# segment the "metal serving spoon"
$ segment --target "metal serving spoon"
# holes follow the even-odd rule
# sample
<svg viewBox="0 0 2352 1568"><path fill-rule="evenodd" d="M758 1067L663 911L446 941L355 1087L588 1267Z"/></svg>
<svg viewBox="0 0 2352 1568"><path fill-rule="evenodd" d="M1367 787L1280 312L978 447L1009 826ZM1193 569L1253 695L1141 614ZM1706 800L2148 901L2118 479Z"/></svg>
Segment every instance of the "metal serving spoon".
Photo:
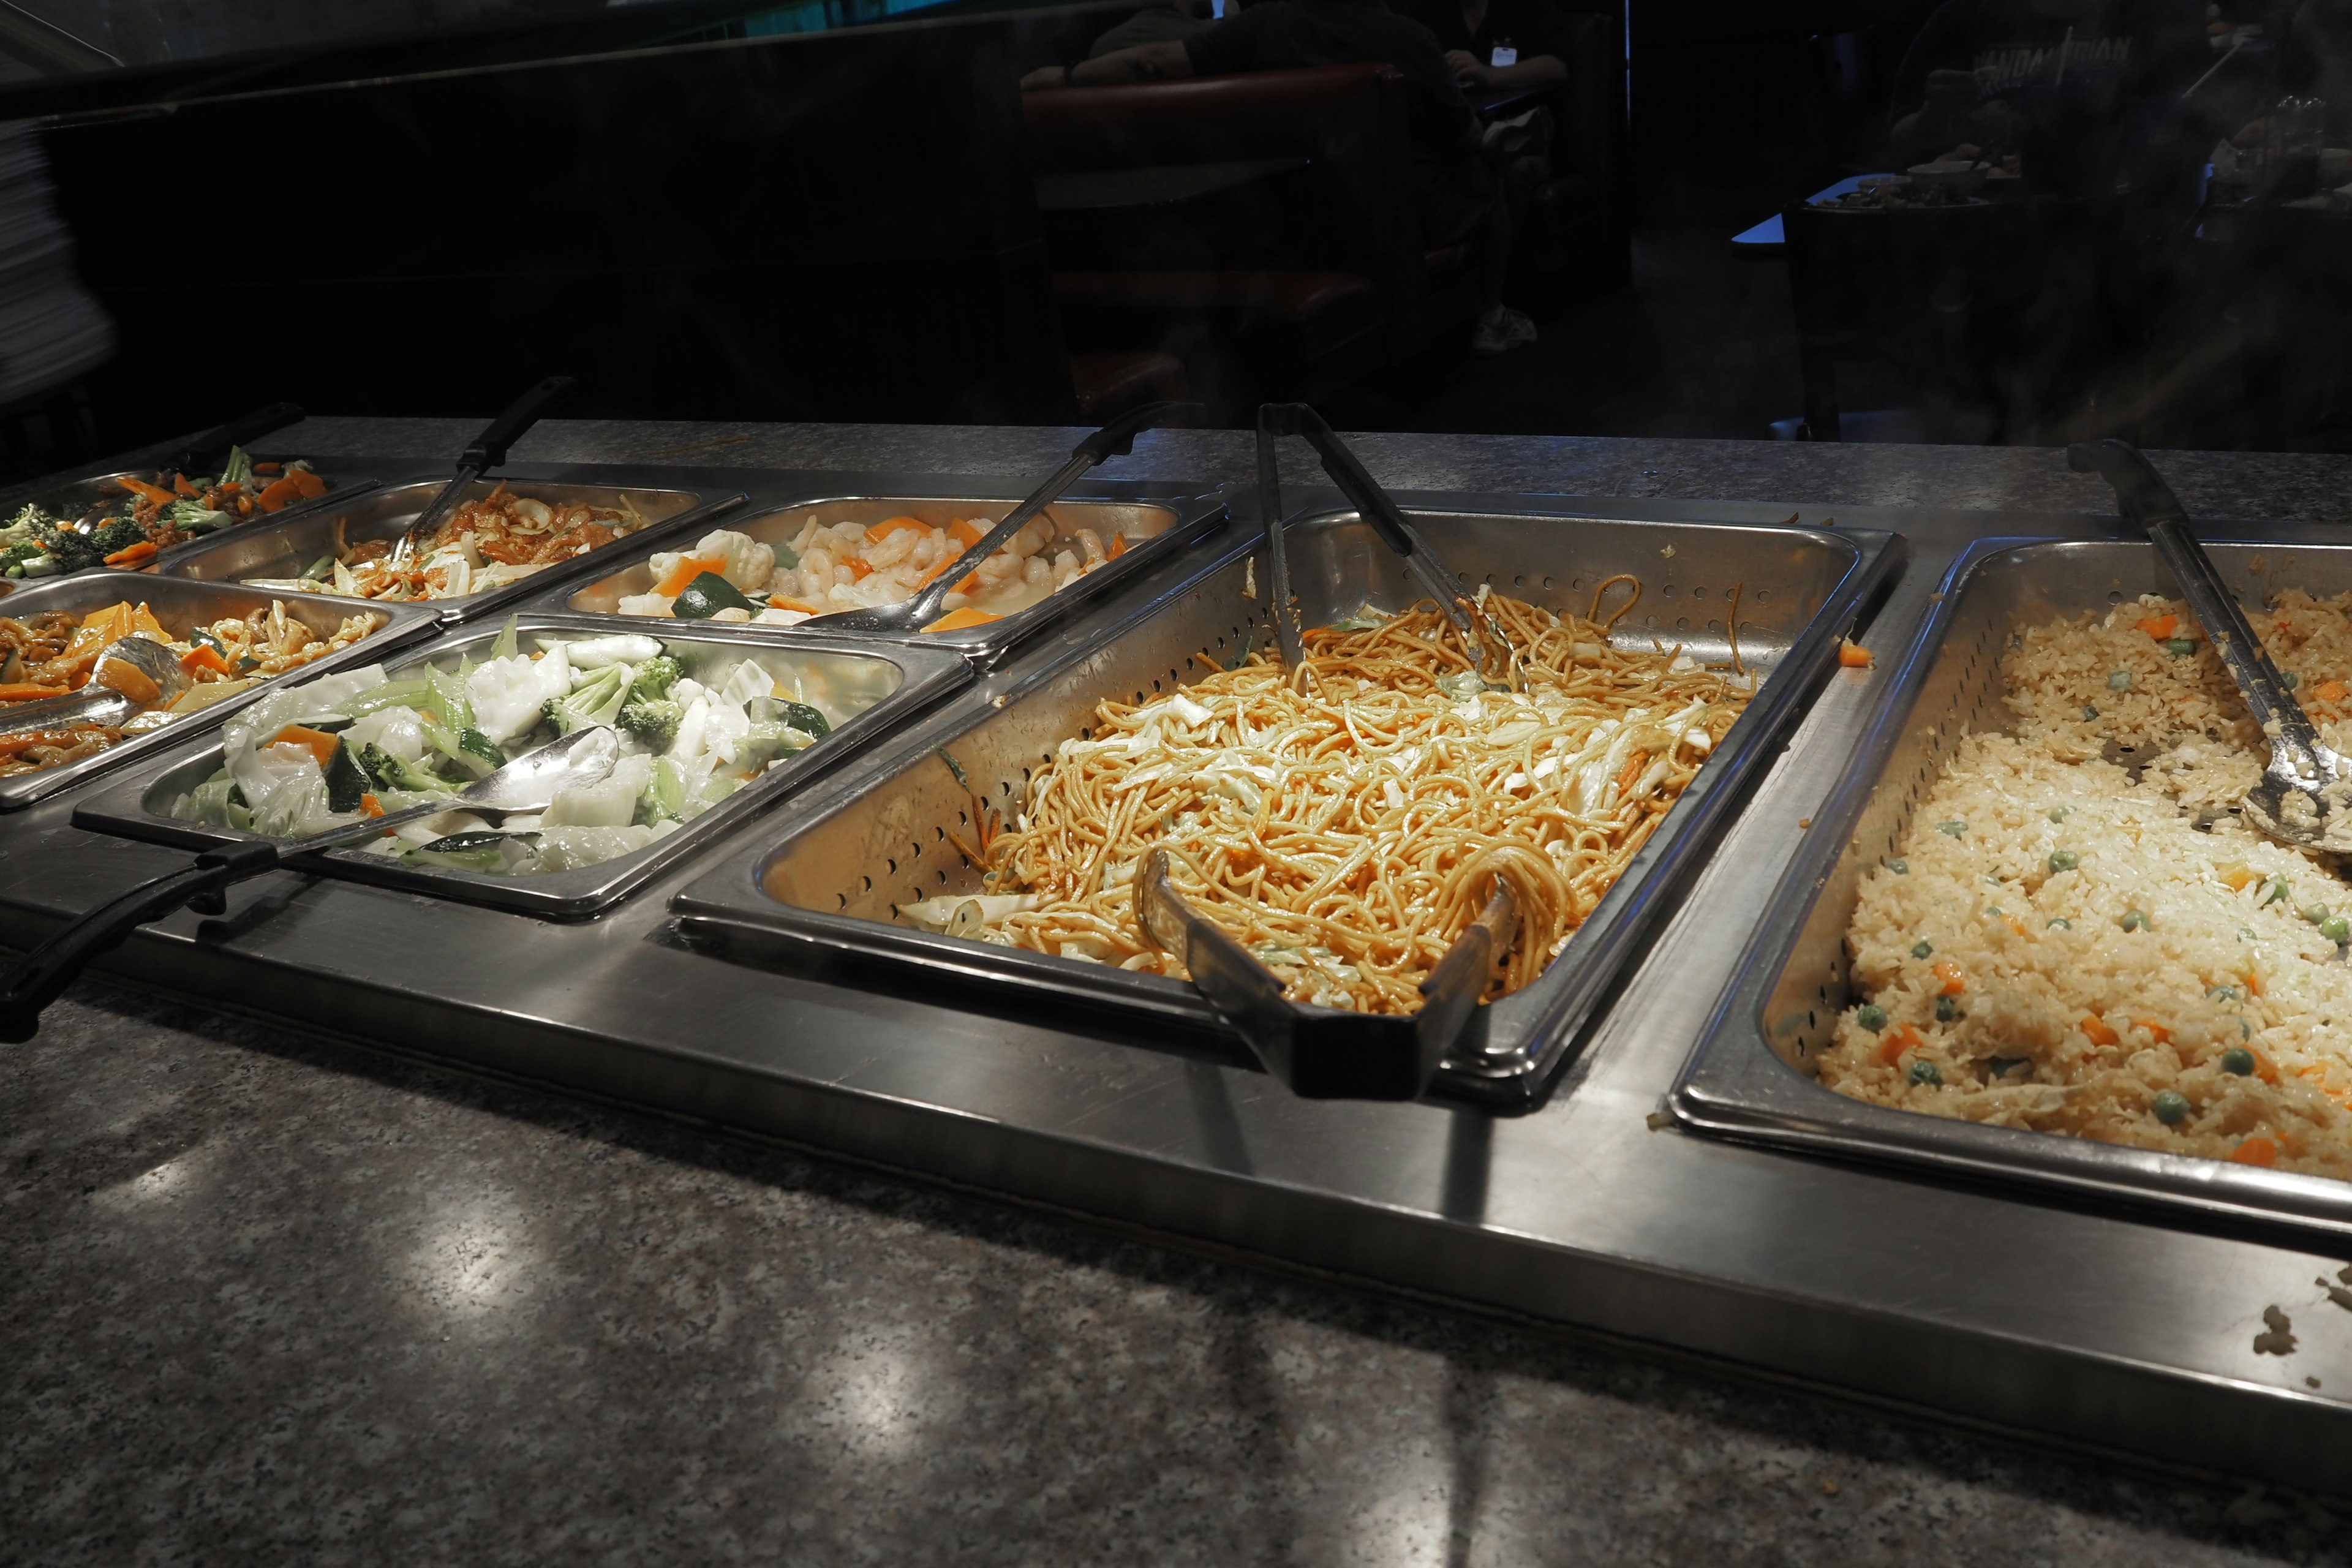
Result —
<svg viewBox="0 0 2352 1568"><path fill-rule="evenodd" d="M515 759L448 798L440 798L293 841L251 840L200 854L188 868L150 880L76 918L0 977L0 1041L23 1042L37 1033L40 1015L92 957L118 944L136 927L185 904L215 900L208 912L218 912L217 896L227 887L268 872L299 857L375 837L403 823L457 809L491 817L547 810L561 789L602 782L619 758L617 739L610 729L587 726Z"/></svg>
<svg viewBox="0 0 2352 1568"><path fill-rule="evenodd" d="M460 454L455 477L410 524L395 546L390 561L400 567L428 542L473 483L505 462L509 447L577 387L573 377L550 376L521 395L477 436Z"/></svg>
<svg viewBox="0 0 2352 1568"><path fill-rule="evenodd" d="M1229 1026L1241 1036L1265 1069L1304 1098L1417 1100L1475 1015L1496 960L1507 950L1519 924L1515 899L1499 877L1486 906L1419 987L1424 1005L1411 1017L1360 1013L1289 1002L1284 983L1229 934L1194 910L1171 883L1170 852L1162 846L1149 852L1137 880L1139 922L1148 939L1182 962L1195 986Z"/></svg>
<svg viewBox="0 0 2352 1568"><path fill-rule="evenodd" d="M118 727L141 712L167 706L188 689L189 679L170 648L144 637L121 637L101 650L83 688L67 696L11 704L0 711L0 734L21 734L35 731L96 725Z"/></svg>
<svg viewBox="0 0 2352 1568"><path fill-rule="evenodd" d="M2111 438L2069 447L2069 464L2077 471L2100 471L2115 489L2123 513L2142 527L2178 582L2186 601L2209 637L2255 720L2273 743L2263 778L2244 797L2245 816L2260 831L2286 844L2352 852L2352 779L2344 758L2325 744L2258 639L2245 616L2191 530L2185 509L2142 454L2126 442Z"/></svg>
<svg viewBox="0 0 2352 1568"><path fill-rule="evenodd" d="M1087 470L1112 457L1129 454L1136 436L1146 428L1180 419L1197 419L1206 412L1202 405L1162 401L1139 407L1088 436L1074 448L1070 459L923 589L908 598L894 604L828 614L803 623L807 629L892 635L916 634L940 617L945 599L966 576L991 557Z"/></svg>

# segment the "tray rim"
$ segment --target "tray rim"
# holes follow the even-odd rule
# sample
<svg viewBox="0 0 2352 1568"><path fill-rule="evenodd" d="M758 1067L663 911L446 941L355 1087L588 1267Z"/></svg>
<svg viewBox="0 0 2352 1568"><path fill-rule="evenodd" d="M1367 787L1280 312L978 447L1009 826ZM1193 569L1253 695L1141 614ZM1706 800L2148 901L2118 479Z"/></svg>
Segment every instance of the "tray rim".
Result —
<svg viewBox="0 0 2352 1568"><path fill-rule="evenodd" d="M1063 623L1107 606L1138 579L1224 531L1247 531L1233 502L1238 488L1227 482L1146 479L1097 480L1088 476L1054 502L1161 505L1177 514L1167 529L1123 555L1118 564L1089 574L995 624L944 633L803 632L800 626L749 626L751 633L777 639L821 636L875 642L918 641L924 645L954 648L985 670L1002 666L1024 646ZM975 476L969 484L951 475L916 475L899 485L815 481L889 477L811 474L802 487L785 487L730 511L752 511L761 515L804 507L873 500L967 500L1017 503L1026 497L1001 477ZM598 574L582 573L540 590L524 607L639 625L652 618L573 608L568 601ZM631 536L628 565L654 552L637 548L654 531ZM611 575L625 566L607 566L601 574Z"/></svg>
<svg viewBox="0 0 2352 1568"><path fill-rule="evenodd" d="M882 659L897 664L903 676L898 689L842 728L845 743L820 756L814 746L637 854L545 876L499 878L447 869L421 870L345 849L332 849L301 858L302 868L351 880L561 921L596 916L854 761L964 688L971 679L971 661L950 650L812 638L786 647L770 639L751 639L716 626L691 637L771 654L798 652ZM118 780L74 808L75 826L113 837L199 850L247 841L268 841L266 836L181 822L155 815L144 800L164 773L219 757L219 742L206 737L176 747L134 778ZM614 636L608 618L516 613L519 629ZM486 626L454 626L436 619L425 623L435 636L409 650L427 658L459 637L492 635Z"/></svg>
<svg viewBox="0 0 2352 1568"><path fill-rule="evenodd" d="M429 638L441 627L439 618L414 606L291 592L255 590L237 584L173 578L201 593L223 593L317 605L349 616L354 605L370 605L390 616L383 627L345 648L264 681L248 691L226 700L174 723L132 738L94 756L58 767L0 779L0 816L29 806L83 784L205 735L233 714L289 681L333 672L352 665L367 662L381 651L400 649ZM93 584L103 580L94 572L83 572L45 580L0 597L0 616L24 613L20 595L44 592L47 584ZM127 583L145 580L145 574L113 574Z"/></svg>
<svg viewBox="0 0 2352 1568"><path fill-rule="evenodd" d="M1803 847L1789 865L1665 1099L1669 1114L1692 1131L1746 1143L2028 1187L2040 1187L2205 1216L2283 1225L2332 1237L2352 1234L2352 1183L2026 1130L1997 1127L1884 1107L1840 1095L1786 1065L1771 1048L1762 1013L1845 843L1860 822L1937 664L1969 584L1980 568L2011 552L2126 548L2153 551L2143 539L1996 536L1976 541L1953 560L1887 686L1875 700ZM2201 538L2208 547L2315 549L2352 552L2352 542L2334 542L2229 522L2230 534Z"/></svg>
<svg viewBox="0 0 2352 1568"><path fill-rule="evenodd" d="M1885 530L1740 520L1674 521L1612 516L1605 508L1543 506L1547 498L1399 490L1395 498L1408 513L1735 530L1798 535L1844 552L1846 563L1820 608L1807 618L1738 723L1754 728L1718 747L1702 787L1687 791L1641 853L1654 856L1638 876L1622 877L1584 925L1600 942L1554 995L1509 1020L1520 1044L1475 1066L1447 1059L1433 1089L1498 1110L1525 1110L1539 1105L1643 939L1673 912L1700 860L1733 818L1762 764L1804 713L1806 699L1834 659L1838 639L1898 576L1909 552L1903 535ZM916 765L935 739L929 733L865 757L855 774L836 774L824 793L794 803L806 813L790 835L776 834L685 887L670 900L680 936L721 956L848 952L907 973L986 974L1014 994L1062 992L1079 1007L1129 1009L1137 1020L1184 1020L1232 1043L1229 1030L1190 986L1043 954L991 954L1000 971L974 964L972 944L886 924L782 905L761 889L761 874L782 837L806 831ZM1264 530L1254 524L1212 558L1150 596L1097 617L1085 637L1067 639L1054 658L1033 661L1003 689L977 692L951 716L960 735L1052 682L1263 545ZM1321 494L1290 520L1291 526L1352 520L1356 509Z"/></svg>

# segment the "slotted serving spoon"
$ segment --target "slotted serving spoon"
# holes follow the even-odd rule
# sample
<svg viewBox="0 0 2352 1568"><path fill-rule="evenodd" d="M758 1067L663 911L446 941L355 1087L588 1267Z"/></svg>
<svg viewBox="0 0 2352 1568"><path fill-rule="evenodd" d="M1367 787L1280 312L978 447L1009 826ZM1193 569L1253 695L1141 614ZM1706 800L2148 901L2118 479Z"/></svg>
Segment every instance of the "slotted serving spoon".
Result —
<svg viewBox="0 0 2352 1568"><path fill-rule="evenodd" d="M516 758L450 797L433 800L292 841L256 840L199 854L188 867L142 883L70 921L0 977L0 1040L22 1042L34 1037L41 1013L92 958L121 942L136 927L187 903L209 914L221 912L220 894L229 886L264 874L300 857L370 838L406 822L457 809L491 818L547 810L561 789L602 782L618 761L617 737L607 728L587 726Z"/></svg>
<svg viewBox="0 0 2352 1568"><path fill-rule="evenodd" d="M1089 469L1112 457L1129 454L1137 435L1156 425L1202 417L1206 409L1200 404L1160 401L1134 410L1088 436L1073 449L1071 458L1032 494L913 596L894 604L832 613L803 623L808 629L888 635L917 635L940 616L945 599L962 580L1012 540L1016 533Z"/></svg>
<svg viewBox="0 0 2352 1568"><path fill-rule="evenodd" d="M1301 1097L1406 1100L1418 1099L1475 1016L1496 962L1508 948L1519 923L1515 900L1500 878L1481 912L1419 987L1424 1004L1413 1016L1374 1015L1294 1003L1285 995L1285 983L1224 931L1194 910L1171 881L1171 853L1162 846L1150 851L1137 880L1139 922L1147 938L1183 963L1194 985L1230 1027L1239 1034L1265 1069Z"/></svg>
<svg viewBox="0 0 2352 1568"><path fill-rule="evenodd" d="M505 461L510 446L577 388L576 379L563 376L548 377L522 395L477 436L459 456L455 477L410 524L393 552L392 563L400 567L428 542L473 483Z"/></svg>
<svg viewBox="0 0 2352 1568"><path fill-rule="evenodd" d="M1317 410L1302 404L1263 404L1259 411L1256 454L1261 512L1265 521L1275 623L1286 668L1295 671L1304 663L1303 643L1290 594L1285 532L1288 521L1282 511L1276 439L1284 436L1302 437L1313 446L1326 472L1382 542L1402 560L1408 571L1454 625L1473 659L1484 668L1484 647L1460 582ZM1507 658L1512 650L1507 637L1490 616L1481 616Z"/></svg>
<svg viewBox="0 0 2352 1568"><path fill-rule="evenodd" d="M2244 797L2245 816L2257 829L2284 843L2339 852L2352 851L2352 782L2343 758L2327 746L2292 693L2195 535L2183 506L2144 456L2126 442L2112 438L2069 447L2069 464L2075 471L2099 471L2114 488L2123 514L2142 527L2166 563L2273 749L2262 779Z"/></svg>

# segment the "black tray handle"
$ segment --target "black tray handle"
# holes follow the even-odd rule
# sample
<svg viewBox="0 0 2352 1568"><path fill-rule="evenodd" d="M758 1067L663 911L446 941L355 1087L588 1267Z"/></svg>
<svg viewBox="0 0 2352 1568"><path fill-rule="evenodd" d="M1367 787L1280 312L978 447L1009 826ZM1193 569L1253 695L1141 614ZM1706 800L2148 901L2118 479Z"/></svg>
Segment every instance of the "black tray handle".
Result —
<svg viewBox="0 0 2352 1568"><path fill-rule="evenodd" d="M74 919L0 976L0 1041L21 1043L31 1039L38 1029L41 1012L60 994L90 960L120 943L138 926L196 900L270 870L279 863L277 845L257 840L200 854L191 865L142 883Z"/></svg>
<svg viewBox="0 0 2352 1568"><path fill-rule="evenodd" d="M577 389L576 378L551 375L520 395L475 437L460 456L459 466L481 472L504 465L511 445Z"/></svg>

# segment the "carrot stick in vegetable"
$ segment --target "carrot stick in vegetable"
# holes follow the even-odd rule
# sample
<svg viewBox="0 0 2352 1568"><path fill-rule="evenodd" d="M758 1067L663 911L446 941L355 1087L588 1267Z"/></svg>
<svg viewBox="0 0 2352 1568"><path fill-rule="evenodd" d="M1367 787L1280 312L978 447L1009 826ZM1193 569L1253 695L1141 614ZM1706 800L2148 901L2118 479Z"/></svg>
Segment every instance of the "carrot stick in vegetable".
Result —
<svg viewBox="0 0 2352 1568"><path fill-rule="evenodd" d="M142 540L104 557L103 563L110 566L128 566L136 565L154 557L159 552L159 547L152 541Z"/></svg>
<svg viewBox="0 0 2352 1568"><path fill-rule="evenodd" d="M699 575L709 573L723 575L723 570L728 562L723 558L706 558L688 555L681 558L676 567L654 590L665 597L676 597Z"/></svg>
<svg viewBox="0 0 2352 1568"><path fill-rule="evenodd" d="M324 494L328 487L324 478L313 471L306 469L289 470L286 477L296 484L304 499L314 499Z"/></svg>
<svg viewBox="0 0 2352 1568"><path fill-rule="evenodd" d="M207 645L198 644L179 660L180 667L192 676L202 670L226 675L232 673L232 668L219 651Z"/></svg>
<svg viewBox="0 0 2352 1568"><path fill-rule="evenodd" d="M276 512L300 497L300 488L289 476L277 479L263 489L257 502L265 512Z"/></svg>
<svg viewBox="0 0 2352 1568"><path fill-rule="evenodd" d="M176 499L171 491L152 483L125 476L116 481L124 489L153 501L160 506L169 504Z"/></svg>
<svg viewBox="0 0 2352 1568"><path fill-rule="evenodd" d="M176 495L183 497L194 497L198 492L196 487L184 475L175 472L173 476L172 489Z"/></svg>
<svg viewBox="0 0 2352 1568"><path fill-rule="evenodd" d="M37 682L13 682L0 685L0 701L35 700L66 695L66 689Z"/></svg>

